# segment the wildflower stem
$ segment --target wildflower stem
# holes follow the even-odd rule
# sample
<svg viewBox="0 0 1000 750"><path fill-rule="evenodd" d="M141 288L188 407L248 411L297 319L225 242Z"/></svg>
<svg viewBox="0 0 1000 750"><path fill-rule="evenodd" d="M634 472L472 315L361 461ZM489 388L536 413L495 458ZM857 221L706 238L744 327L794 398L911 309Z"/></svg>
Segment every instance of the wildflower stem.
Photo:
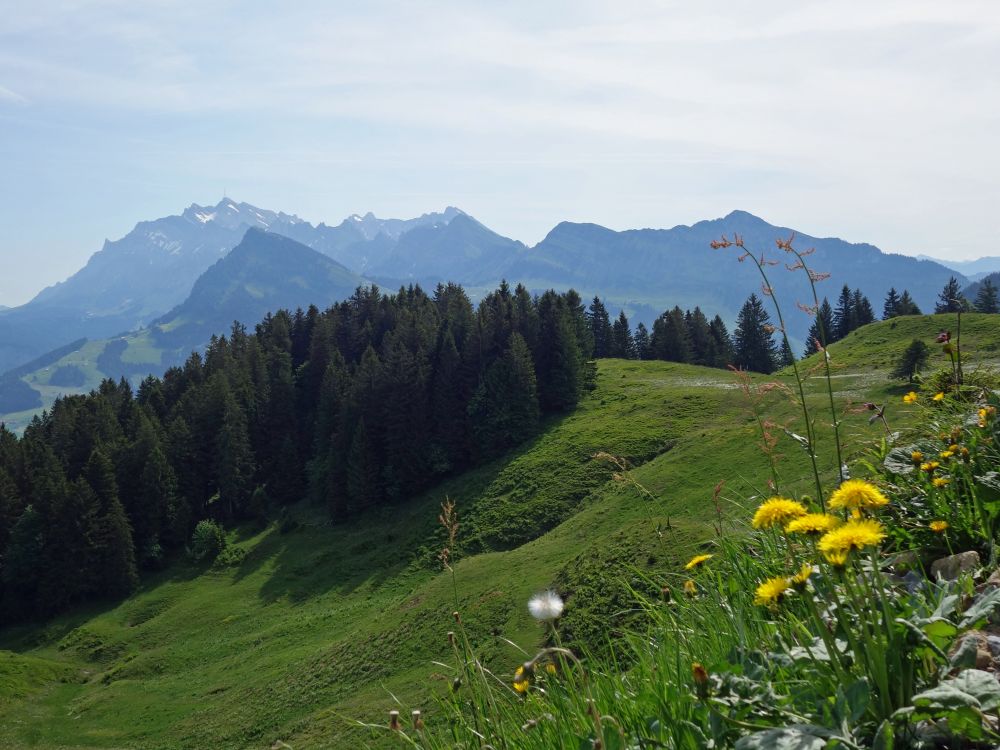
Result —
<svg viewBox="0 0 1000 750"><path fill-rule="evenodd" d="M817 313L816 318L817 331L820 338L820 344L823 349L823 359L825 367L825 376L835 440L839 478L842 483L845 479L843 471L844 464L841 452L841 442L839 432L839 421L837 417L833 394L832 381L829 356L826 351L828 332L825 331L822 320L818 313L820 305L814 279L813 273L806 263L802 254L793 247L790 240L785 246L795 255L806 274L809 281Z"/></svg>
<svg viewBox="0 0 1000 750"><path fill-rule="evenodd" d="M805 396L803 382L799 372L797 363L793 356L792 366L799 393L801 405L805 422L806 435L808 442L808 451L816 484L817 496L821 508L825 513L825 504L815 449L815 431L811 422ZM754 262L763 279L777 316L784 341L790 349L787 333L780 304L761 261L751 253L746 253ZM839 446L839 435L838 438L838 463L840 463ZM836 420L834 426L836 431Z"/></svg>

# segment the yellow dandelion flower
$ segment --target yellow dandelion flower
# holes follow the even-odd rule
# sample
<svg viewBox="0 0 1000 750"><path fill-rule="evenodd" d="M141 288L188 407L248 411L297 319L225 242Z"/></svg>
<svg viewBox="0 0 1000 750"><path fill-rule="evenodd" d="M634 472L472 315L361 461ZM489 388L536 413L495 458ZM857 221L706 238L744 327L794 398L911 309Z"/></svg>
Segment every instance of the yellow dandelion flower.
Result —
<svg viewBox="0 0 1000 750"><path fill-rule="evenodd" d="M790 586L789 580L784 577L775 577L767 580L760 584L756 589L754 603L756 605L774 608L778 603Z"/></svg>
<svg viewBox="0 0 1000 750"><path fill-rule="evenodd" d="M915 463L919 464L919 463L923 462L924 454L920 451L913 451L911 454L911 460Z"/></svg>
<svg viewBox="0 0 1000 750"><path fill-rule="evenodd" d="M852 520L839 527L828 532L818 541L817 547L831 563L830 554L839 555L879 544L886 536L885 528L878 521L872 520Z"/></svg>
<svg viewBox="0 0 1000 750"><path fill-rule="evenodd" d="M708 560L712 558L713 554L703 554L692 557L684 567L685 570L691 570L700 566Z"/></svg>
<svg viewBox="0 0 1000 750"><path fill-rule="evenodd" d="M970 452L968 448L963 446L960 450L961 457L963 461L968 462L970 458Z"/></svg>
<svg viewBox="0 0 1000 750"><path fill-rule="evenodd" d="M845 566L848 559L848 552L844 551L829 551L823 553L825 559L828 563L837 568L841 568Z"/></svg>
<svg viewBox="0 0 1000 750"><path fill-rule="evenodd" d="M946 460L954 456L954 452L951 450L940 451L939 456L940 458Z"/></svg>
<svg viewBox="0 0 1000 750"><path fill-rule="evenodd" d="M911 404L916 402L918 400L918 396L916 392L911 391L903 396L903 402L907 404Z"/></svg>
<svg viewBox="0 0 1000 750"><path fill-rule="evenodd" d="M689 579L684 582L683 589L685 594L692 597L696 595L697 591L697 587L694 581Z"/></svg>
<svg viewBox="0 0 1000 750"><path fill-rule="evenodd" d="M940 466L939 462L935 461L929 461L921 464L920 469L925 472L931 473L936 470Z"/></svg>
<svg viewBox="0 0 1000 750"><path fill-rule="evenodd" d="M785 527L785 531L789 533L817 535L824 533L840 525L841 521L838 517L830 514L818 513L810 513L790 521Z"/></svg>
<svg viewBox="0 0 1000 750"><path fill-rule="evenodd" d="M852 509L881 507L886 505L890 502L879 489L869 482L862 480L847 480L836 490L830 495L829 506L835 509Z"/></svg>
<svg viewBox="0 0 1000 750"><path fill-rule="evenodd" d="M952 444L948 446L947 450L952 452L953 453L958 452L960 448L957 444L953 443Z"/></svg>
<svg viewBox="0 0 1000 750"><path fill-rule="evenodd" d="M939 392L933 396L932 399L933 401L938 402L942 401L945 397L945 395L943 392Z"/></svg>
<svg viewBox="0 0 1000 750"><path fill-rule="evenodd" d="M931 481L935 487L943 487L949 484L950 480L947 478L940 477L936 477Z"/></svg>
<svg viewBox="0 0 1000 750"><path fill-rule="evenodd" d="M516 692L521 693L526 693L530 686L530 676L522 665L517 668L514 674L512 685Z"/></svg>
<svg viewBox="0 0 1000 750"><path fill-rule="evenodd" d="M937 533L942 533L949 528L948 522L944 520L934 520L929 523L929 527L932 532Z"/></svg>
<svg viewBox="0 0 1000 750"><path fill-rule="evenodd" d="M792 519L806 515L808 511L802 503L783 497L777 496L769 499L760 505L754 515L752 522L753 527L759 529L772 527L776 525L783 526Z"/></svg>
<svg viewBox="0 0 1000 750"><path fill-rule="evenodd" d="M803 588L814 571L813 566L809 563L803 563L799 572L790 579L790 583L797 588Z"/></svg>

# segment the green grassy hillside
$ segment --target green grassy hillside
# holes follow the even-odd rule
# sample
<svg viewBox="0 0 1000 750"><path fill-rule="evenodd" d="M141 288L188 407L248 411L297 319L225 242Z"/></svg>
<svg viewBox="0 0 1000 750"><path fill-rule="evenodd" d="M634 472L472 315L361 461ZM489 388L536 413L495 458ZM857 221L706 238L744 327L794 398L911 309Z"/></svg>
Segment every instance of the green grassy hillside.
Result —
<svg viewBox="0 0 1000 750"><path fill-rule="evenodd" d="M343 525L332 525L316 510L299 506L284 523L232 531L228 563L205 568L180 560L120 605L90 609L46 624L0 632L0 745L15 748L265 748L280 740L296 748L379 746L392 738L358 730L354 720L383 722L396 696L434 716L434 694L446 690L451 678L439 665L451 653L446 639L456 607L492 666L506 677L523 658L508 640L531 649L543 635L524 607L530 594L552 585L567 597L566 633L599 648L601 638L628 617L625 586L637 568L672 570L713 539L713 486L724 478L719 510L726 514L744 514L737 498L765 492L768 471L742 391L731 373L659 362L600 361L596 387L573 414L548 423L540 436L507 457L441 485L401 508ZM930 341L940 327L954 327L953 317L927 316L871 325L831 348L838 403L896 402L905 388L886 379L885 370L913 337ZM967 350L989 361L999 356L1000 316L968 315L962 321ZM435 519L446 496L455 501L461 525L455 566L457 595L436 557L446 540ZM806 458L797 444L778 430L782 486L808 488ZM592 458L600 450L624 456L636 467L629 475L651 491L652 501L613 477L610 465ZM765 394L767 417L798 432L796 405L779 389ZM865 412L847 409L844 430L853 445L880 436ZM808 398L818 404L826 397L824 380L810 378ZM819 424L824 459L832 453L827 427ZM933 344L933 366L944 366L943 356Z"/></svg>

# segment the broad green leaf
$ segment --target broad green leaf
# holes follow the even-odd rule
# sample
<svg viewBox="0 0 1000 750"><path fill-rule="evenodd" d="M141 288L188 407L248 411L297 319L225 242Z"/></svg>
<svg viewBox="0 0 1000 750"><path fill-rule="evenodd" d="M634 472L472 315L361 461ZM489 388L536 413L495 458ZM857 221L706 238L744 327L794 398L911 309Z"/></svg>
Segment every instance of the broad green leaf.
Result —
<svg viewBox="0 0 1000 750"><path fill-rule="evenodd" d="M977 639L966 637L961 643L959 647L950 657L949 662L951 667L962 669L975 666L978 648Z"/></svg>
<svg viewBox="0 0 1000 750"><path fill-rule="evenodd" d="M735 750L822 750L826 747L828 739L834 735L831 731L821 727L810 725L794 725L789 727L777 728L758 732L740 739L735 744Z"/></svg>
<svg viewBox="0 0 1000 750"><path fill-rule="evenodd" d="M850 723L855 723L863 716L869 706L870 698L870 689L867 680L861 679L851 684L844 693L850 710Z"/></svg>
<svg viewBox="0 0 1000 750"><path fill-rule="evenodd" d="M992 589L978 598L963 615L959 625L962 628L970 627L981 621L988 620L997 608L1000 607L1000 589Z"/></svg>

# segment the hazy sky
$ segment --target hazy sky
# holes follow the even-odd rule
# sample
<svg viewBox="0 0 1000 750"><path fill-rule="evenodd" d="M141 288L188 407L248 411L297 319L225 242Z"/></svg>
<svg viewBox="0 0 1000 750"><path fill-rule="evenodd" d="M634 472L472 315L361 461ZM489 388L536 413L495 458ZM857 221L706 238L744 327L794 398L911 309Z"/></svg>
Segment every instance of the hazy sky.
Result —
<svg viewBox="0 0 1000 750"><path fill-rule="evenodd" d="M807 232L875 243L885 250L960 258L1000 254L993 227L1000 212L1000 2L948 0L653 2L539 2L168 2L156 0L0 0L0 304L15 305L78 269L105 239L121 237L139 220L177 213L192 202L216 203L222 195L332 223L355 211L403 218L455 204L503 234L534 244L559 220L594 221L617 229L690 223L741 208Z"/></svg>

